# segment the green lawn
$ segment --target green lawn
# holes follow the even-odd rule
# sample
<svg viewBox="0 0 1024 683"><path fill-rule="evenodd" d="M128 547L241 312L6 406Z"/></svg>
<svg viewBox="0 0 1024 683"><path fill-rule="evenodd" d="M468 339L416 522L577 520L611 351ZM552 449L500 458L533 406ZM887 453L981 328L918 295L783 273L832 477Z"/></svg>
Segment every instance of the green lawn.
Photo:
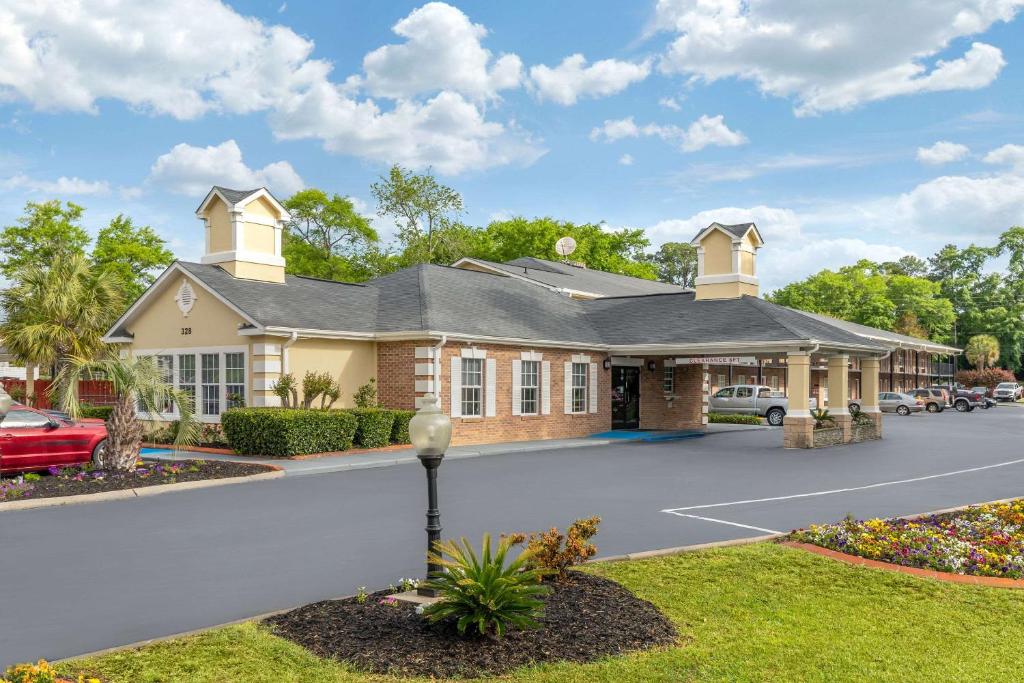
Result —
<svg viewBox="0 0 1024 683"><path fill-rule="evenodd" d="M621 681L983 681L1017 680L1024 665L1024 592L955 585L847 565L775 544L759 544L642 561L593 565L590 570L619 581L657 605L677 623L682 639L678 647L611 659L588 665L552 665L521 670L501 680L562 682ZM320 659L250 623L141 649L63 665L63 672L91 671L114 683L173 682L294 682L383 681L392 679L357 674L344 666Z"/></svg>

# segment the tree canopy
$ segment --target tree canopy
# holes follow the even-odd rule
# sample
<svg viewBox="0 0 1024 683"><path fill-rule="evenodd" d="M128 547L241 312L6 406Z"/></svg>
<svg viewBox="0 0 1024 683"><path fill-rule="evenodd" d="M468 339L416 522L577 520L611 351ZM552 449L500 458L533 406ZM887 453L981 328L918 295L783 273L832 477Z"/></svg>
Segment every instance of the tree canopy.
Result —
<svg viewBox="0 0 1024 683"><path fill-rule="evenodd" d="M121 282L126 300L131 303L153 283L161 270L174 261L174 255L167 247L165 242L150 226L135 226L130 218L119 213L108 225L99 231L92 253L92 262L101 269L116 276Z"/></svg>

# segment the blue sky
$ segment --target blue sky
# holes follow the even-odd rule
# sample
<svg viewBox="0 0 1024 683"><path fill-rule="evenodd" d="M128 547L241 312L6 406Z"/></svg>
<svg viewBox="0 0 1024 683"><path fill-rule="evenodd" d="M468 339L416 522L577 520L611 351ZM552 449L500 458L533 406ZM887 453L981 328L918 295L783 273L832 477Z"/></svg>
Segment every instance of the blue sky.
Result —
<svg viewBox="0 0 1024 683"><path fill-rule="evenodd" d="M87 226L94 231L120 211L161 231L181 258L198 259L203 240L193 211L210 183L240 186L267 184L280 197L307 185L350 196L372 214L369 185L393 161L434 171L463 194L471 224L515 214L647 228L654 243L687 239L710 221L756 220L768 242L759 263L765 288L864 257L882 260L910 252L926 256L945 243L988 242L1024 217L1024 0L921 0L914 2L727 1L597 2L270 2L56 3L41 0L0 9L0 164L0 224L12 223L26 201L58 197L85 205Z"/></svg>

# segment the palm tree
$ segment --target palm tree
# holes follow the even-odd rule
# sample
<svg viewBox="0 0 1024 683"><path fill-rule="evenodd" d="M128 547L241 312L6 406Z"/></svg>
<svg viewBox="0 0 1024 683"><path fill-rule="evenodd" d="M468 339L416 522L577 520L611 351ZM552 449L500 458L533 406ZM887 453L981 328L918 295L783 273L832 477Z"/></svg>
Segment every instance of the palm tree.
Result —
<svg viewBox="0 0 1024 683"><path fill-rule="evenodd" d="M0 335L9 351L23 363L55 367L59 371L71 357L94 358L105 347L101 337L123 309L123 287L118 277L107 270L94 268L83 254L58 254L48 265L28 265L16 273L13 285L0 293L0 318L7 318L0 325Z"/></svg>
<svg viewBox="0 0 1024 683"><path fill-rule="evenodd" d="M179 415L179 424L174 444L178 447L186 447L195 443L199 433L199 426L194 416L194 401L191 394L175 388L164 381L162 371L150 357L134 357L122 358L111 354L97 360L75 356L68 357L54 382L58 392L58 404L75 419L80 415L81 407L73 389L80 379L89 379L99 374L111 382L116 403L107 422L108 436L106 446L100 449L97 464L105 469L131 470L139 456L142 441L143 427L137 412L149 413L168 412L167 405L176 404Z"/></svg>
<svg viewBox="0 0 1024 683"><path fill-rule="evenodd" d="M990 335L975 335L969 339L964 349L964 354L969 362L971 362L978 370L983 370L992 365L998 360L1000 353L1000 347L998 339Z"/></svg>

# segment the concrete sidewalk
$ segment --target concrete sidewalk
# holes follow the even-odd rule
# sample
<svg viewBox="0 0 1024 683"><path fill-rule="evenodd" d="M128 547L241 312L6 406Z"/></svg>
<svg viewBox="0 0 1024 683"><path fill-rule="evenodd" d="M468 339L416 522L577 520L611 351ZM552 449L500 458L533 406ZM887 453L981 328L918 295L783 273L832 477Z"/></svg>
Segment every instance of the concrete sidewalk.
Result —
<svg viewBox="0 0 1024 683"><path fill-rule="evenodd" d="M343 454L304 460L293 460L281 458L264 458L182 451L143 449L142 457L153 460L174 461L190 459L219 460L266 464L282 468L287 476L296 476L352 470L386 467L418 461L414 449L410 448L373 453ZM503 454L613 445L645 440L647 433L637 432L636 438L617 436L613 438L593 437L510 442L480 445L450 447L445 457L449 459L471 458ZM746 431L770 428L745 425L717 425L708 425L708 434L736 431Z"/></svg>

